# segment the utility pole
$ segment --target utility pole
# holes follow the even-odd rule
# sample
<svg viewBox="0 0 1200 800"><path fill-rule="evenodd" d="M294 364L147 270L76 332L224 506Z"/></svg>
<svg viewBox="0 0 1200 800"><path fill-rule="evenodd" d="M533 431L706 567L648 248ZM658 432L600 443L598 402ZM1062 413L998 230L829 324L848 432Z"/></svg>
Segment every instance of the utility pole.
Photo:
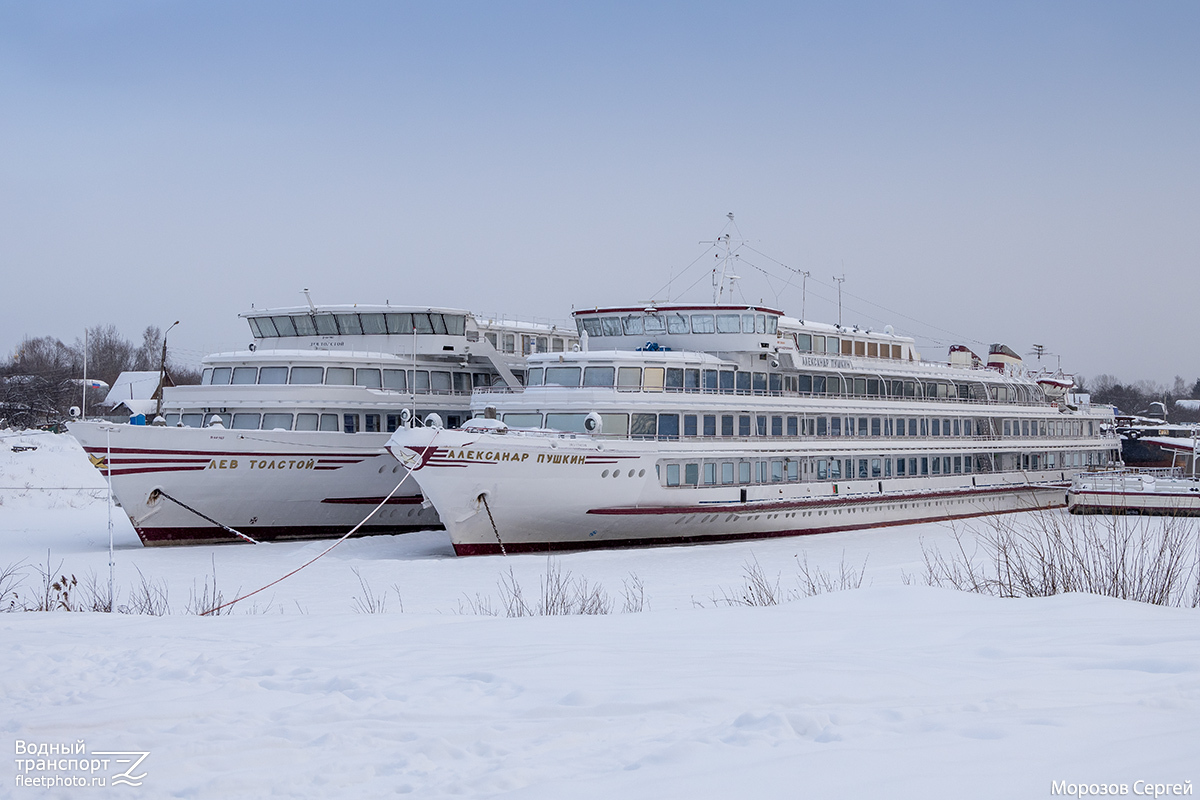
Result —
<svg viewBox="0 0 1200 800"><path fill-rule="evenodd" d="M167 334L181 322L176 320L164 333L160 363L160 379L158 387L155 419L161 418L165 379L165 366L167 354Z"/></svg>
<svg viewBox="0 0 1200 800"><path fill-rule="evenodd" d="M802 276L802 309L801 320L803 321L806 317L806 282L810 275L810 271L803 271L800 273Z"/></svg>

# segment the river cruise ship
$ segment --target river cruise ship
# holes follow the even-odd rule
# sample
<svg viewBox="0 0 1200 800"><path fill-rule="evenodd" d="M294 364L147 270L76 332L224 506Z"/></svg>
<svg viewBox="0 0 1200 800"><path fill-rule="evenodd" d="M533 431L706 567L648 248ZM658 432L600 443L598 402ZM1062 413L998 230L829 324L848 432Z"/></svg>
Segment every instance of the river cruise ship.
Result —
<svg viewBox="0 0 1200 800"><path fill-rule="evenodd" d="M526 354L564 352L577 346L573 328L476 316L457 308L313 305L246 312L253 340L245 351L210 355L203 360L202 384L165 389L157 426L93 421L71 423L70 429L94 463L111 478L114 494L145 545L243 541L241 534L257 541L340 536L357 524L396 487L402 471L384 448L391 433L403 425L458 425L469 419L471 393L483 388L521 385ZM415 481L409 481L359 530L360 536L440 527L437 513L423 498Z"/></svg>
<svg viewBox="0 0 1200 800"><path fill-rule="evenodd" d="M912 339L891 332L802 321L764 306L662 304L575 311L582 349L529 356L526 387L497 387L472 395L473 418L461 430L400 428L387 445L400 463L412 469L425 497L432 501L459 555L703 542L805 534L1064 506L1072 475L1119 461L1112 408L1074 401L1059 377L1031 374L1011 348L994 344L985 360L962 346L952 347L946 364L922 360Z"/></svg>

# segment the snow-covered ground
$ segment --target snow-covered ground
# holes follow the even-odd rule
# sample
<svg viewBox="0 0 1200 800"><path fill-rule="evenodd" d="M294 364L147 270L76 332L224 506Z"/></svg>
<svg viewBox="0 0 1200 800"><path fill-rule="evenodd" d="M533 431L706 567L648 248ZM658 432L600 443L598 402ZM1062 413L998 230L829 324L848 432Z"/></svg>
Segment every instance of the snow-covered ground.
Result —
<svg viewBox="0 0 1200 800"><path fill-rule="evenodd" d="M554 560L561 570L599 585L616 601L611 616L506 618L470 614L482 598L499 606L501 577L511 568L528 596L536 595L548 561L538 556L455 558L443 533L349 540L314 565L220 618L200 618L183 612L213 573L226 598L272 581L327 547L327 543L143 549L118 508L113 513L118 604L143 582L166 590L172 615L25 613L0 614L0 745L15 753L18 743L86 743L86 751L147 751L141 787L50 788L19 785L20 777L80 774L27 768L15 754L0 773L0 796L289 797L500 795L523 798L602 797L1051 797L1053 781L1127 784L1195 781L1200 728L1200 613L1078 595L1032 600L1005 600L922 587L921 546L947 542L949 526L921 525L775 541L563 555ZM0 567L25 562L27 595L40 580L32 565L50 563L57 573L108 580L107 506L101 478L70 437L0 433ZM827 569L867 562L864 588L792 600L774 608L730 607L713 602L743 584L745 564L755 562L785 591L799 587L797 555ZM643 582L649 611L622 614L622 586L634 574ZM372 599L385 602L383 614L356 613Z"/></svg>

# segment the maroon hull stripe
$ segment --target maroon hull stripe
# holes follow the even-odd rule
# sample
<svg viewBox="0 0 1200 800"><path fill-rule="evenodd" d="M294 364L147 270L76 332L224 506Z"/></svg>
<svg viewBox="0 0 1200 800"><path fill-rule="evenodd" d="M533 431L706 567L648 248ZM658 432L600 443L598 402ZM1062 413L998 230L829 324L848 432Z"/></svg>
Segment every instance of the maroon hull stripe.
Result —
<svg viewBox="0 0 1200 800"><path fill-rule="evenodd" d="M145 546L220 544L247 543L242 540L213 526L201 527L137 528L137 532ZM277 541L339 538L347 532L348 526L248 526L245 530L259 541ZM357 532L353 538L375 535L385 535L405 533L421 530L441 530L443 526L430 524L412 525L390 524L386 525L366 525Z"/></svg>
<svg viewBox="0 0 1200 800"><path fill-rule="evenodd" d="M505 542L505 552L543 553L580 550L638 548L652 546L686 545L833 533L851 530L963 519L1029 510L1024 508L1002 511L993 511L925 517L914 519L824 527L813 529L792 529L780 531L745 533L718 533L702 535L653 538L635 538L603 541L583 540L566 542L516 543ZM501 553L499 544L457 544L453 545L458 556L480 555L495 555ZM1063 503L1054 503L1044 507L1061 507Z"/></svg>
<svg viewBox="0 0 1200 800"><path fill-rule="evenodd" d="M110 450L113 455L123 455L132 454L168 457L235 457L300 458L299 454L285 453L281 454L277 451L245 451L193 450L169 450L142 448L119 448L115 447ZM304 453L303 458L314 458L318 457L326 459L340 458L361 460L365 458L386 454L384 449L371 452L341 452L316 454ZM83 447L86 453L101 456L105 455L110 451L105 447Z"/></svg>
<svg viewBox="0 0 1200 800"><path fill-rule="evenodd" d="M759 501L739 503L685 506L669 506L625 507L590 509L585 513L597 515L635 516L674 515L717 513L756 514L839 506L870 505L881 503L893 504L907 502L917 503L928 500L986 495L1018 493L1030 491L1065 490L1068 484L1049 484L1040 486L1002 487L992 487L934 492L915 495L880 494L864 496L830 496L817 499L778 501Z"/></svg>
<svg viewBox="0 0 1200 800"><path fill-rule="evenodd" d="M326 498L320 501L326 504L378 505L385 502L385 497L344 497L342 498ZM424 502L423 495L416 495L414 496L405 496L393 497L386 500L386 505L398 505L419 504Z"/></svg>

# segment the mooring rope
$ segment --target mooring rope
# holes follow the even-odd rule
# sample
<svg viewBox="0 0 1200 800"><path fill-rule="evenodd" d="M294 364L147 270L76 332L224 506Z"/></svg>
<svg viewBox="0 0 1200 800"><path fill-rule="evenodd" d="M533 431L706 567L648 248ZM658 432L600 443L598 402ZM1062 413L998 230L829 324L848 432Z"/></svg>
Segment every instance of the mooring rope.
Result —
<svg viewBox="0 0 1200 800"><path fill-rule="evenodd" d="M175 498L160 488L155 490L152 495L156 493L161 496L173 502L196 515L229 532L253 544L259 544L259 541L216 520Z"/></svg>
<svg viewBox="0 0 1200 800"><path fill-rule="evenodd" d="M391 499L412 474L413 470L405 464L407 472L400 481L382 501L371 510L366 517L345 534L334 542L326 549L308 561L277 579L255 590L230 601L203 612L201 616L211 615L223 609L257 594L281 582L309 566L330 552L336 547L355 533ZM430 440L429 446L432 446L436 433Z"/></svg>
<svg viewBox="0 0 1200 800"><path fill-rule="evenodd" d="M501 550L502 555L507 556L506 550L490 509L490 506L487 501L486 493L482 493L480 497L486 509L488 517Z"/></svg>

